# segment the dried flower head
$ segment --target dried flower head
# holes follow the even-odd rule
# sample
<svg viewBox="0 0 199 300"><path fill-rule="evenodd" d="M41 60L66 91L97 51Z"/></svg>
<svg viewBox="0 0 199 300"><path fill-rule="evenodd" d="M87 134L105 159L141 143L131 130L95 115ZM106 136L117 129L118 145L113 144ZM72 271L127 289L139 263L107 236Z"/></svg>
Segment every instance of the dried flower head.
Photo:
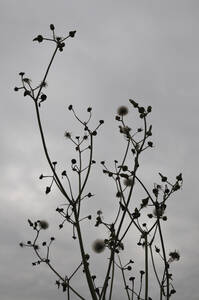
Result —
<svg viewBox="0 0 199 300"><path fill-rule="evenodd" d="M39 225L41 229L46 230L49 226L48 222L44 220L40 220L39 223Z"/></svg>
<svg viewBox="0 0 199 300"><path fill-rule="evenodd" d="M159 217L163 217L166 207L166 206L167 205L163 204L160 206L155 208L153 211L154 216Z"/></svg>
<svg viewBox="0 0 199 300"><path fill-rule="evenodd" d="M64 134L65 138L69 138L70 140L71 136L71 133L67 131L66 130Z"/></svg>
<svg viewBox="0 0 199 300"><path fill-rule="evenodd" d="M100 239L97 239L93 242L92 247L93 251L97 253L100 253L104 251L105 247L105 245L104 240Z"/></svg>
<svg viewBox="0 0 199 300"><path fill-rule="evenodd" d="M180 259L180 255L179 252L175 250L175 251L169 253L170 259L169 257L169 262L178 261Z"/></svg>
<svg viewBox="0 0 199 300"><path fill-rule="evenodd" d="M132 178L125 178L123 184L124 182L124 185L128 187L132 186L133 182Z"/></svg>
<svg viewBox="0 0 199 300"><path fill-rule="evenodd" d="M119 116L123 116L128 114L128 108L125 106L120 106L117 111L117 112Z"/></svg>

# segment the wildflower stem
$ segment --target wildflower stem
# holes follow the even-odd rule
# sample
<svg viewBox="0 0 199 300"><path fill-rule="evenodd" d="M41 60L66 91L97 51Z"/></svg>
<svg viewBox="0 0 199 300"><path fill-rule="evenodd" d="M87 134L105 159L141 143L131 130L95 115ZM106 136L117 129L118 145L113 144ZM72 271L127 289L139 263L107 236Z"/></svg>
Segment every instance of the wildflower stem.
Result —
<svg viewBox="0 0 199 300"><path fill-rule="evenodd" d="M40 95L41 91L43 87L43 83L45 83L47 76L49 72L49 71L54 59L59 47L57 46L59 45L57 45L51 58L50 63L49 63L45 73L41 84L38 91L37 95L35 99L35 102L37 102Z"/></svg>
<svg viewBox="0 0 199 300"><path fill-rule="evenodd" d="M78 238L81 254L84 267L85 272L88 285L92 298L92 300L98 300L96 294L92 278L90 272L87 260L86 259L83 242L82 237L81 229L80 226L79 221L78 217L79 218L76 206L74 206L74 214L76 222L76 227Z"/></svg>
<svg viewBox="0 0 199 300"><path fill-rule="evenodd" d="M150 243L149 246L151 257L152 264L156 278L159 285L161 289L163 289L158 276L156 268L154 259L153 254L152 246Z"/></svg>
<svg viewBox="0 0 199 300"><path fill-rule="evenodd" d="M112 296L113 286L114 279L115 265L113 260L112 268L111 283L110 287L109 300L111 300Z"/></svg>
<svg viewBox="0 0 199 300"><path fill-rule="evenodd" d="M160 237L161 244L163 253L163 257L165 266L166 282L166 291L167 289L166 295L166 299L169 300L169 281L168 266L166 255L166 253L164 243L161 227L160 222L159 216L157 216L157 224Z"/></svg>
<svg viewBox="0 0 199 300"><path fill-rule="evenodd" d="M59 279L64 282L64 278L59 274L51 264L49 260L44 260L39 253L39 252L35 247L34 250L37 256L40 260L41 261L45 261L48 266ZM83 300L87 300L81 296L75 289L71 287L71 284L70 286L68 282L68 288L71 289L72 292L81 299ZM39 235L39 231L37 231L37 234L33 244L34 246L37 240Z"/></svg>
<svg viewBox="0 0 199 300"><path fill-rule="evenodd" d="M106 292L108 284L109 276L112 264L114 263L114 255L115 257L114 249L111 249L111 254L109 260L108 268L107 269L106 276L104 281L103 286L100 297L99 296L99 300L105 300Z"/></svg>
<svg viewBox="0 0 199 300"><path fill-rule="evenodd" d="M52 171L54 176L56 180L57 185L61 192L66 198L69 202L71 205L72 203L70 199L62 185L53 165L49 155L48 152L46 144L44 135L42 126L41 121L39 110L37 103L35 101L35 107L36 111L37 119L38 124L41 138L42 139L42 143L46 158Z"/></svg>
<svg viewBox="0 0 199 300"><path fill-rule="evenodd" d="M148 274L149 276L148 271L148 243L147 232L145 235L145 300L148 300L148 288L149 278Z"/></svg>
<svg viewBox="0 0 199 300"><path fill-rule="evenodd" d="M124 269L122 265L121 260L118 254L118 259L120 264L120 268L122 273L123 280L125 289L127 294L128 300L130 300L130 297L126 282L125 276L124 273Z"/></svg>

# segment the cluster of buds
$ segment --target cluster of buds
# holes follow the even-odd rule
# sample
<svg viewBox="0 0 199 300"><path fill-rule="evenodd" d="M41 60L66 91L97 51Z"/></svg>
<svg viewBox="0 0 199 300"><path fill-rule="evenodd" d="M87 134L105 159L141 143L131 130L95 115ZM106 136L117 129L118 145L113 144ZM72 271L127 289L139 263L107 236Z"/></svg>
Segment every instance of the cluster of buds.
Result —
<svg viewBox="0 0 199 300"><path fill-rule="evenodd" d="M47 83L45 79L46 75L44 78L36 87L33 87L31 83L31 79L27 77L25 77L25 72L20 72L19 75L20 76L22 85L18 87L16 86L13 91L16 91L23 90L24 94L24 97L28 96L31 97L34 102L38 102L38 106L40 107L42 102L46 101L47 97L48 96L40 91L47 86ZM50 29L52 32L52 38L48 38L44 37L40 34L36 36L32 41L36 41L40 43L44 41L48 41L52 42L56 44L56 51L57 49L61 52L62 52L65 45L64 41L69 38L73 38L75 35L76 31L70 31L68 35L65 37L60 37L55 35L55 26L52 24L50 24Z"/></svg>

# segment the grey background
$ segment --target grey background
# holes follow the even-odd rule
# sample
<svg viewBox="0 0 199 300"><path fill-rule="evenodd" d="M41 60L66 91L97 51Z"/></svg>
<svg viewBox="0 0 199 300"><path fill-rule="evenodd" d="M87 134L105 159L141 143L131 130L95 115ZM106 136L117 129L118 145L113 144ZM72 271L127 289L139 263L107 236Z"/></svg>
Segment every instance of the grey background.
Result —
<svg viewBox="0 0 199 300"><path fill-rule="evenodd" d="M172 299L198 299L198 193L198 92L199 65L198 61L199 45L198 30L199 20L199 1L168 0L124 1L90 1L86 0L60 1L15 1L8 0L0 2L1 70L1 103L0 118L1 122L0 191L1 204L0 215L1 240L0 253L0 295L2 300L44 299L66 299L66 295L56 289L54 285L56 278L44 265L34 268L30 265L35 258L30 249L20 249L18 243L33 238L31 230L27 225L27 218L49 220L50 228L44 233L44 239L54 235L57 239L53 249L53 259L61 272L71 274L74 264L78 259L77 243L71 239L71 230L66 228L62 231L57 230L60 219L55 212L57 205L64 202L56 189L47 197L44 191L47 182L39 181L38 177L42 173L48 174L49 170L43 154L32 102L20 93L14 93L13 88L20 83L18 75L19 71L25 71L35 85L41 80L53 49L52 45L33 43L32 40L37 34L50 35L49 24L54 22L57 34L65 35L71 30L77 30L76 37L68 41L63 53L58 53L48 78L48 101L42 108L42 116L47 139L52 159L60 161L60 171L64 169L74 155L71 145L63 136L66 129L78 135L80 128L67 109L68 104L73 104L79 114L85 118L88 105L93 107L93 126L101 119L105 119L105 124L96 138L95 155L97 162L106 159L112 164L112 159L120 159L123 152L125 143L118 132L118 125L114 119L118 105L128 105L128 99L133 98L143 105L152 105L153 111L150 120L153 125L153 140L156 147L145 154L140 175L150 189L159 180L158 171L174 179L177 174L183 172L184 186L170 201L168 212L169 222L165 223L164 229L168 251L179 250L181 255L180 262L172 265L177 293ZM94 214L99 209L103 209L105 219L111 219L115 206L115 192L111 183L104 177L98 164L94 169L88 188L97 196L85 204L85 211ZM142 268L142 251L135 249L136 236L132 233L127 242L128 256L137 261L135 272L139 272L139 262ZM92 253L91 244L95 237L104 238L104 231L85 224L85 234L88 252ZM106 251L101 255L93 254L93 264L97 264L96 271L102 276L108 255ZM130 126L137 128L139 121L132 110L129 120ZM80 290L84 290L84 283L79 276L75 283ZM123 294L116 287L115 300L120 300Z"/></svg>

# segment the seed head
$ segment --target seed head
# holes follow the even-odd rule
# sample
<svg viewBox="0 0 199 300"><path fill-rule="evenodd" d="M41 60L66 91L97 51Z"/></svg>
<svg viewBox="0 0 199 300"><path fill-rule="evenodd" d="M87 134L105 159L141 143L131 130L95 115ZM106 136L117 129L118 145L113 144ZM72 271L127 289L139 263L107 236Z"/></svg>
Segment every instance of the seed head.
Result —
<svg viewBox="0 0 199 300"><path fill-rule="evenodd" d="M133 182L134 181L130 178L125 178L124 183L124 185L128 187L132 186Z"/></svg>
<svg viewBox="0 0 199 300"><path fill-rule="evenodd" d="M70 140L71 136L71 133L67 131L66 130L64 134L65 138L69 138Z"/></svg>
<svg viewBox="0 0 199 300"><path fill-rule="evenodd" d="M117 112L119 116L123 116L128 114L128 108L125 106L120 106L117 111Z"/></svg>
<svg viewBox="0 0 199 300"><path fill-rule="evenodd" d="M104 251L105 247L105 245L104 240L100 239L97 239L93 242L92 247L93 251L97 253L100 253Z"/></svg>
<svg viewBox="0 0 199 300"><path fill-rule="evenodd" d="M46 230L49 226L48 222L44 220L40 220L39 223L39 225L41 229Z"/></svg>
<svg viewBox="0 0 199 300"><path fill-rule="evenodd" d="M178 251L175 250L175 251L169 253L170 259L169 260L170 262L177 261L180 259L180 255Z"/></svg>

